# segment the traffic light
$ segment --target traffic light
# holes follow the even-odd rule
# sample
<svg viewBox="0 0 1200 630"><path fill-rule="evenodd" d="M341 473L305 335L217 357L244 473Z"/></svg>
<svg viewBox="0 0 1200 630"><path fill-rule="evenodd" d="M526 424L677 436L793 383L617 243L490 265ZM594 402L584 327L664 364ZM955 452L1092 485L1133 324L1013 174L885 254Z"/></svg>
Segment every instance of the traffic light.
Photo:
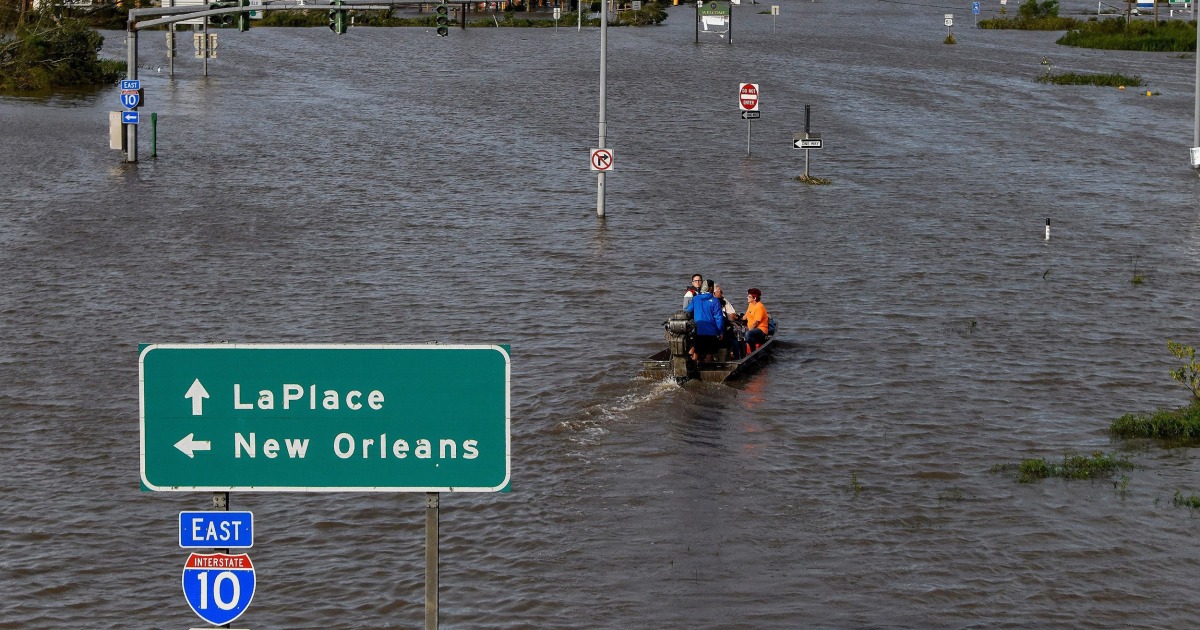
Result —
<svg viewBox="0 0 1200 630"><path fill-rule="evenodd" d="M209 16L209 24L223 27L233 25L235 20L233 14L224 14ZM209 5L208 9L213 10L237 6L236 2L217 2Z"/></svg>
<svg viewBox="0 0 1200 630"><path fill-rule="evenodd" d="M447 36L449 31L449 9L447 3L443 2L436 7L435 21L436 27L436 32L438 36L443 37Z"/></svg>
<svg viewBox="0 0 1200 630"><path fill-rule="evenodd" d="M250 12L248 8L250 4L250 0L239 0L239 6L243 7L243 11L237 14L236 22L238 30L242 32L248 31L251 25Z"/></svg>
<svg viewBox="0 0 1200 630"><path fill-rule="evenodd" d="M342 8L342 0L334 0L330 3L334 8L328 12L329 20L329 26L330 30L337 34L342 34L346 33L348 24L348 11Z"/></svg>

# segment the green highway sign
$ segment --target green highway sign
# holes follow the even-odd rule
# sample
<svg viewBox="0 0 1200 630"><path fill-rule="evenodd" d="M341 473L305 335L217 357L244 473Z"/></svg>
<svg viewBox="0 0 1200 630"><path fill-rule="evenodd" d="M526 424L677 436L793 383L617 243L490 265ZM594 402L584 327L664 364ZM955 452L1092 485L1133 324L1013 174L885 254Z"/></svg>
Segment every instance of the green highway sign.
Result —
<svg viewBox="0 0 1200 630"><path fill-rule="evenodd" d="M477 345L357 345L153 344L139 348L141 482L152 491L334 491L491 492L506 489L510 474L510 360L505 347Z"/></svg>

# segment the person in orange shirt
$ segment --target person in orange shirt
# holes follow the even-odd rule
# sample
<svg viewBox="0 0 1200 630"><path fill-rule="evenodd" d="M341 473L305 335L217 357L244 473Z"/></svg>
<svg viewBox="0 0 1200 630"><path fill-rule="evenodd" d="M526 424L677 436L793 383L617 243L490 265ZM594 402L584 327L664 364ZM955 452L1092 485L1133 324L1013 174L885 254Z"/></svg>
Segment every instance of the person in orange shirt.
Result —
<svg viewBox="0 0 1200 630"><path fill-rule="evenodd" d="M749 351L753 352L758 346L765 342L769 327L769 317L766 309L761 300L761 291L757 288L750 288L747 295L748 303L747 309L743 316L743 320L747 326L746 339Z"/></svg>

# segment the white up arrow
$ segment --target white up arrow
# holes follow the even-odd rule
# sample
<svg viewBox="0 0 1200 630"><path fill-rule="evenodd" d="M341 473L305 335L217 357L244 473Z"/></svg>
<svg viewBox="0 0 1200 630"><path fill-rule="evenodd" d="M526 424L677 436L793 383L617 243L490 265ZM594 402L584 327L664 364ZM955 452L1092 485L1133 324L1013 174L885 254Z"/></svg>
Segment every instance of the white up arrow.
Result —
<svg viewBox="0 0 1200 630"><path fill-rule="evenodd" d="M184 397L192 399L192 415L198 416L203 414L203 399L211 397L197 377L188 390Z"/></svg>
<svg viewBox="0 0 1200 630"><path fill-rule="evenodd" d="M190 458L194 458L194 451L207 451L211 450L211 441L202 441L194 440L194 433L190 433L174 445L174 446Z"/></svg>

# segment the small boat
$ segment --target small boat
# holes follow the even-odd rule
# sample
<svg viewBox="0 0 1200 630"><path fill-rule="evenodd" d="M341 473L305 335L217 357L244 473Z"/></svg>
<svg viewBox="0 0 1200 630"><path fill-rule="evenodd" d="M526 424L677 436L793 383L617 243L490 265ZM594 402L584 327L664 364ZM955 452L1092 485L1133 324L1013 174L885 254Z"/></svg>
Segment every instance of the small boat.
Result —
<svg viewBox="0 0 1200 630"><path fill-rule="evenodd" d="M743 376L756 369L771 355L776 337L771 335L751 353L740 359L730 358L728 349L719 349L713 361L701 362L692 360L689 355L694 322L684 311L680 311L664 324L669 347L654 354L642 361L642 368L639 375L646 378L661 379L670 377L680 381L695 379L711 382L723 382Z"/></svg>

